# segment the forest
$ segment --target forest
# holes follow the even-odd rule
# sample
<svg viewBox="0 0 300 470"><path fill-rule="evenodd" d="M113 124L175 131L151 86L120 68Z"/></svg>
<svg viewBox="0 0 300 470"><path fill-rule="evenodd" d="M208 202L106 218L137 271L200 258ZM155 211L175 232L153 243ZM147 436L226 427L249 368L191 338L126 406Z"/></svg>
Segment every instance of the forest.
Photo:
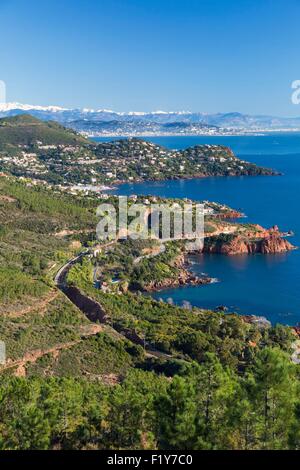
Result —
<svg viewBox="0 0 300 470"><path fill-rule="evenodd" d="M206 352L200 364L194 362L187 364L180 374L168 379L162 374L137 370L130 371L122 383L109 388L98 382L72 378L48 378L32 377L28 379L2 377L0 385L0 449L175 449L186 450L231 449L298 449L300 444L300 428L299 415L300 405L299 384L297 368L291 364L288 355L276 348L266 348L258 354L252 367L242 375L223 365L215 354Z"/></svg>
<svg viewBox="0 0 300 470"><path fill-rule="evenodd" d="M97 220L95 214L98 201L92 197L72 196L53 189L37 187L28 180L20 181L14 178L0 177L0 339L5 342L7 354L6 363L0 366L0 449L253 449L298 449L300 445L300 396L299 365L291 360L297 341L294 329L279 325L260 325L232 312L227 313L174 305L155 300L142 292L145 285L154 278L160 279L176 276L180 268L173 262L182 253L180 244L167 244L164 251L159 252L157 242L120 243L111 249L103 250L96 256L85 256L68 270L67 283L99 304L105 312L105 322L93 322L58 289L53 280L58 269L74 256L97 245L94 233ZM94 268L103 284L123 287L106 292L94 287Z"/></svg>

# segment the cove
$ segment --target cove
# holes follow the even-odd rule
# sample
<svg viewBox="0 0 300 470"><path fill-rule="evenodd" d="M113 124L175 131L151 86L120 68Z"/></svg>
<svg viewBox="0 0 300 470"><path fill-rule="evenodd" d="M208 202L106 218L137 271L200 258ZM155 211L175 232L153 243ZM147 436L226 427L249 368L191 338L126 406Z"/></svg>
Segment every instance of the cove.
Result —
<svg viewBox="0 0 300 470"><path fill-rule="evenodd" d="M211 200L225 203L244 212L247 216L246 222L258 223L268 228L276 223L282 231L293 230L296 235L289 240L296 246L300 246L300 134L269 134L265 136L179 137L155 137L147 139L158 144L177 149L204 143L229 145L237 155L260 165L271 167L283 173L280 177L217 177L187 180L180 180L126 184L120 186L113 192L121 195L137 194L158 195L168 197L186 197L198 200ZM153 296L164 300L171 299L179 305L188 300L192 305L213 309L220 305L225 305L237 313L263 315L273 323L296 325L300 320L300 249L285 254L267 255L241 255L228 257L220 255L198 255L193 257L193 270L197 273L204 272L219 279L219 283L203 286L184 287L156 292Z"/></svg>

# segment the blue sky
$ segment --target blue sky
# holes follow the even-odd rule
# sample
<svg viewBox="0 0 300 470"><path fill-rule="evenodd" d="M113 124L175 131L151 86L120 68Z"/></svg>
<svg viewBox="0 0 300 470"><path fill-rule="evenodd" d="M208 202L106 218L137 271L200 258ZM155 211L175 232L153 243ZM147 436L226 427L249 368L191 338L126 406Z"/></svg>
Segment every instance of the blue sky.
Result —
<svg viewBox="0 0 300 470"><path fill-rule="evenodd" d="M291 82L300 78L300 30L299 26L300 0L92 0L0 0L0 79L7 83L7 100L33 104L55 104L70 107L108 108L121 111L138 110L186 110L208 112L238 111L248 113L273 114L291 116L300 115L300 107L291 103Z"/></svg>

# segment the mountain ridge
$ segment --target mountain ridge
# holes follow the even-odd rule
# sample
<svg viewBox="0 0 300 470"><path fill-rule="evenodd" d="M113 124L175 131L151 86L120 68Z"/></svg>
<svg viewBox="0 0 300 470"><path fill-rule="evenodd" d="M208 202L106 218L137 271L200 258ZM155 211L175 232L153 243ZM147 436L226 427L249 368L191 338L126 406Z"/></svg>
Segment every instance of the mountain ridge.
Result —
<svg viewBox="0 0 300 470"><path fill-rule="evenodd" d="M84 121L87 128L86 122L99 123L114 121L119 122L122 130L121 124L129 122L141 122L150 124L166 124L184 122L196 126L196 129L191 129L191 133L201 131L201 126L214 127L222 129L239 131L280 130L300 130L300 117L281 117L269 115L253 115L237 112L213 113L209 113L185 111L166 111L160 110L148 112L140 111L119 112L108 109L70 108L55 106L46 106L16 103L4 103L0 104L0 117L7 117L25 113L29 113L42 120L54 120L63 124L68 124L70 128L74 122ZM76 129L81 132L83 129ZM155 132L162 132L160 129Z"/></svg>

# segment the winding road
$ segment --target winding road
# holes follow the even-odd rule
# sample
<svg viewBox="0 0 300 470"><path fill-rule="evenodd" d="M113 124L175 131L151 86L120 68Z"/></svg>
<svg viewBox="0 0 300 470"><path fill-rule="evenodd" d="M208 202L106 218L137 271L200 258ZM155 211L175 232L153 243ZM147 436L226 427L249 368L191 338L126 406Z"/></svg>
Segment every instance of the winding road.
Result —
<svg viewBox="0 0 300 470"><path fill-rule="evenodd" d="M104 310L100 304L85 294L75 287L70 287L67 285L66 278L69 269L85 256L90 256L92 255L89 249L86 249L70 260L61 267L55 276L54 281L58 289L78 308L82 311L82 312L90 321L99 323L108 324L108 318ZM114 328L110 326L114 333L128 339L134 343L143 346L147 357L155 357L167 359L173 358L173 355L165 353L156 349L151 349L147 348L144 339L140 338L136 333L118 331ZM156 253L152 256L156 256L165 251L164 245L161 245L159 252ZM138 258L134 261L140 262L144 258L148 258L152 255L146 255ZM115 241L102 246L101 249L106 248L114 244Z"/></svg>

